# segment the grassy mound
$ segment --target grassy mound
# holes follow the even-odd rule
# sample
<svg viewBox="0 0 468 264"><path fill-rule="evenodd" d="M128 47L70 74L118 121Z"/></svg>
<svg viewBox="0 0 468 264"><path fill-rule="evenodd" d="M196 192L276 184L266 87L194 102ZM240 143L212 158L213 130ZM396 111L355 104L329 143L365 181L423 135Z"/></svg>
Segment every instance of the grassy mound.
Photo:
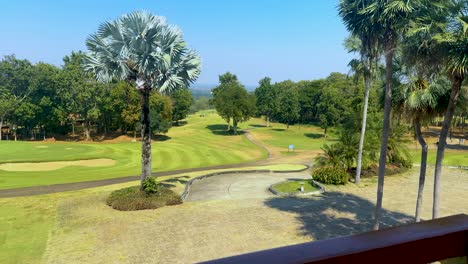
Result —
<svg viewBox="0 0 468 264"><path fill-rule="evenodd" d="M277 184L272 187L277 191L284 193L291 193L300 192L301 182L303 183L304 188L304 192L310 192L320 190L312 184L311 180L297 180L293 181L289 181Z"/></svg>
<svg viewBox="0 0 468 264"><path fill-rule="evenodd" d="M117 190L112 192L106 201L108 205L117 210L126 211L130 211L150 209L156 209L164 206L168 206L173 205L182 204L182 200L180 196L171 190L166 188L160 187L157 193L150 194L140 191L139 186L135 186Z"/></svg>

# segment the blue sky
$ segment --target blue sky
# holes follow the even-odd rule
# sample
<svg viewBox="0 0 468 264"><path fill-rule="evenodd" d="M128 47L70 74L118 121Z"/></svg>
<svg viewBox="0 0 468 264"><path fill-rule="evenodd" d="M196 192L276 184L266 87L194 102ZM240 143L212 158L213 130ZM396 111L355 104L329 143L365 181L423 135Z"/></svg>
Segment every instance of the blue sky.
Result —
<svg viewBox="0 0 468 264"><path fill-rule="evenodd" d="M203 61L203 71L197 82L199 84L217 84L219 74L229 71L237 75L243 84L254 87L262 77L269 76L274 82L290 79L295 81L315 79L325 77L331 72L348 72L347 65L352 56L345 51L342 44L347 33L336 11L337 0L291 0L287 1L265 0L171 0L92 0L58 1L16 0L3 2L0 11L0 55L15 54L20 58L26 58L34 62L41 61L58 65L62 65L62 58L73 50L85 50L85 40L88 35L96 31L100 23L118 17L122 14L137 10L147 10L166 17L169 23L178 25L182 30L189 45L200 53Z"/></svg>

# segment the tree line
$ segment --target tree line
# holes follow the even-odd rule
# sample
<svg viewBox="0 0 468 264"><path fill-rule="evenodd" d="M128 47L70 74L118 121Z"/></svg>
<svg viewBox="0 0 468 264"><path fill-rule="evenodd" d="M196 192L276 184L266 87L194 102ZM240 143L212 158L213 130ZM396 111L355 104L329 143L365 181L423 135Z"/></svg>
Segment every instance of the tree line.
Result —
<svg viewBox="0 0 468 264"><path fill-rule="evenodd" d="M0 128L3 127L3 133L0 133L0 139L44 139L51 137L69 134L73 136L79 131L82 138L86 140L92 140L92 132L102 135L129 134L136 136L136 131L140 129L140 97L138 92L130 82L124 81L115 81L108 83L99 83L93 75L83 69L82 62L85 55L81 52L73 52L68 56L64 56L62 67L40 62L33 64L27 60L18 59L12 55L4 57L0 62ZM189 89L185 88L176 90L168 94L152 92L150 98L151 129L154 134L167 132L172 125L178 125L180 120L184 119L190 111L193 99Z"/></svg>
<svg viewBox="0 0 468 264"><path fill-rule="evenodd" d="M282 123L288 129L290 125L299 123L304 124L317 124L324 129L325 136L330 128L342 124L347 118L352 108L362 101L360 94L362 87L352 78L345 74L339 73L331 73L327 78L315 80L294 82L289 80L273 83L268 76L260 80L257 88L252 92L248 92L245 87L239 81L236 75L229 72L219 76L219 85L212 90L213 97L210 102L227 123L230 130L232 121L232 132L237 133L237 123L246 121L251 117L264 117L268 128L271 121Z"/></svg>

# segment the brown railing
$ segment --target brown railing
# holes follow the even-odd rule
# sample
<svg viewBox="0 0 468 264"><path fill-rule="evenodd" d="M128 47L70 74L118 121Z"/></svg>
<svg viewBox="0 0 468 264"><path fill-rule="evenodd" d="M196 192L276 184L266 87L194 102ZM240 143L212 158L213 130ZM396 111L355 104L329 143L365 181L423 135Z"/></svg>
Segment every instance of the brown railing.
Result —
<svg viewBox="0 0 468 264"><path fill-rule="evenodd" d="M267 250L205 262L206 263L292 263L368 263L427 263L451 258L468 256L468 215L462 214L443 218L406 225L344 237L301 244Z"/></svg>

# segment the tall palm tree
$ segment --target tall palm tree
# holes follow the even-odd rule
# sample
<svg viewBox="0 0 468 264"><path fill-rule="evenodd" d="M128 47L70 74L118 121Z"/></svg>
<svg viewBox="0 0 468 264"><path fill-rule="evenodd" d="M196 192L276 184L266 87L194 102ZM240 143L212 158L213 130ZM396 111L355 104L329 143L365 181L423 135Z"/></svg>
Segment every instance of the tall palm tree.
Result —
<svg viewBox="0 0 468 264"><path fill-rule="evenodd" d="M141 189L146 178L151 175L151 143L149 97L152 90L162 93L169 93L173 90L185 87L197 79L200 72L200 58L196 52L187 48L187 44L183 39L182 33L177 27L167 24L165 18L143 11L138 11L124 15L118 19L101 24L97 32L88 37L86 44L89 51L84 62L84 67L95 74L99 81L108 82L115 80L132 80L140 94L141 104L142 167L141 180Z"/></svg>
<svg viewBox="0 0 468 264"><path fill-rule="evenodd" d="M419 222L421 218L422 203L424 187L426 176L427 165L428 145L421 131L422 122L430 120L433 117L441 113L446 109L448 98L448 80L440 76L432 74L431 68L428 68L424 61L425 56L418 52L412 53L414 46L411 46L408 51L406 65L400 72L406 82L399 85L394 89L395 93L393 95L392 103L396 111L403 114L413 125L415 135L421 147L421 160L419 181L415 215L415 221Z"/></svg>
<svg viewBox="0 0 468 264"><path fill-rule="evenodd" d="M365 136L370 89L372 85L374 74L376 64L380 54L380 50L378 46L378 33L382 30L380 27L370 23L366 23L366 18L362 12L367 5L366 1L345 0L341 0L339 6L339 13L351 35L345 42L345 46L349 52L360 52L360 61L351 61L350 65L356 73L363 76L365 86L364 107L363 106L362 120L356 170L355 179L356 184L360 184L360 179L362 167L362 156Z"/></svg>
<svg viewBox="0 0 468 264"><path fill-rule="evenodd" d="M445 23L441 23L442 27L439 27L439 32L436 32L433 36L444 56L444 64L448 73L449 78L452 84L450 98L447 108L439 137L436 159L434 178L433 209L433 218L438 218L440 214L440 179L442 171L442 166L446 144L447 137L455 110L456 105L460 95L462 85L468 76L468 1L464 0L453 0L449 1L443 1L448 11Z"/></svg>
<svg viewBox="0 0 468 264"><path fill-rule="evenodd" d="M387 149L390 126L391 103L392 93L393 63L394 54L398 45L401 34L409 23L412 15L419 8L420 0L347 0L350 6L345 13L341 15L348 28L355 28L356 32L366 36L371 36L376 38L378 48L383 52L385 59L385 96L383 125L379 163L377 198L373 230L379 229L383 196L384 178L387 153Z"/></svg>
<svg viewBox="0 0 468 264"><path fill-rule="evenodd" d="M451 89L450 96L444 117L438 143L434 176L433 209L432 214L433 218L438 218L440 213L440 179L442 171L442 166L448 133L460 94L462 85L468 75L468 0L426 0L423 14L414 24L411 29L412 34L424 34L429 40L421 44L430 48L434 64L439 65L448 76L451 83Z"/></svg>

